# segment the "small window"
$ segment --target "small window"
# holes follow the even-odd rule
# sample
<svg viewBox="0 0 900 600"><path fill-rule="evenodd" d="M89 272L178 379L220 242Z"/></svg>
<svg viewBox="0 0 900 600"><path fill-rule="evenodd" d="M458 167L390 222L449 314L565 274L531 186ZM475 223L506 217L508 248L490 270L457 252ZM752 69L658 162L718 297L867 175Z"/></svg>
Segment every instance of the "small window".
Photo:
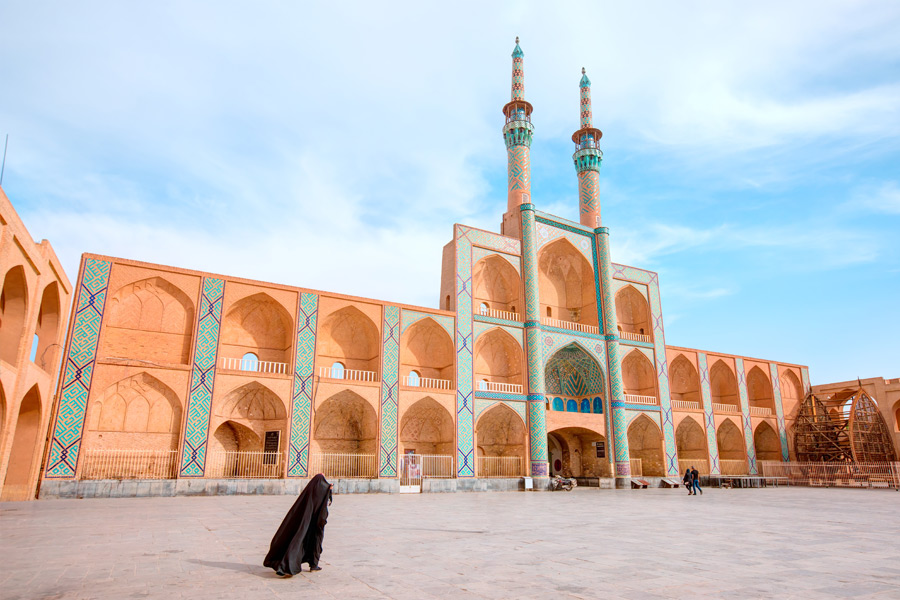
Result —
<svg viewBox="0 0 900 600"><path fill-rule="evenodd" d="M640 327L639 332L642 335L644 335L644 330L645 329L641 328Z"/></svg>
<svg viewBox="0 0 900 600"><path fill-rule="evenodd" d="M483 315L487 315L489 312L490 308L488 304L484 302L482 302L480 306L480 313Z"/></svg>
<svg viewBox="0 0 900 600"><path fill-rule="evenodd" d="M335 379L343 379L345 374L345 366L340 362L334 362L331 368L331 377Z"/></svg>
<svg viewBox="0 0 900 600"><path fill-rule="evenodd" d="M583 399L581 403L581 411L579 412L586 413L590 413L591 411L591 404L590 399Z"/></svg>
<svg viewBox="0 0 900 600"><path fill-rule="evenodd" d="M450 310L450 295L446 295L445 300L445 310Z"/></svg>
<svg viewBox="0 0 900 600"><path fill-rule="evenodd" d="M514 306L510 306L510 312L515 313L516 313L516 307Z"/></svg>
<svg viewBox="0 0 900 600"><path fill-rule="evenodd" d="M555 397L553 400L553 410L556 411L563 412L564 410L563 400L559 397Z"/></svg>
<svg viewBox="0 0 900 600"><path fill-rule="evenodd" d="M420 376L418 372L414 370L409 373L407 380L408 385L412 387L420 387Z"/></svg>
<svg viewBox="0 0 900 600"><path fill-rule="evenodd" d="M578 412L578 405L576 400L572 399L568 399L566 405L566 412Z"/></svg>
<svg viewBox="0 0 900 600"><path fill-rule="evenodd" d="M548 318L552 318L552 312L551 307L548 306L546 309L546 315Z"/></svg>
<svg viewBox="0 0 900 600"><path fill-rule="evenodd" d="M257 355L251 352L249 352L242 357L240 366L240 370L245 371L258 371L259 367L259 360Z"/></svg>
<svg viewBox="0 0 900 600"><path fill-rule="evenodd" d="M603 403L601 397L595 397L593 400L593 412L596 414L603 414Z"/></svg>
<svg viewBox="0 0 900 600"><path fill-rule="evenodd" d="M36 333L33 337L33 343L31 351L30 360L31 362L35 362L38 348L39 344L39 337Z"/></svg>
<svg viewBox="0 0 900 600"><path fill-rule="evenodd" d="M487 388L488 380L484 379L482 379L482 380L478 382L478 389L481 390L487 390Z"/></svg>

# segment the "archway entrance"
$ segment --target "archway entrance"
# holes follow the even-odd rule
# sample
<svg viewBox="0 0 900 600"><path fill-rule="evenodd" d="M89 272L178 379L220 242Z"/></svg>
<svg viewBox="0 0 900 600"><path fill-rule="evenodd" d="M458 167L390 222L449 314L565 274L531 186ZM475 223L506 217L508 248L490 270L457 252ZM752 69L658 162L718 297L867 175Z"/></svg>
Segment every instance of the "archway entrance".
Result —
<svg viewBox="0 0 900 600"><path fill-rule="evenodd" d="M661 477L665 475L665 467L663 447L663 438L658 426L648 417L642 414L633 421L628 429L628 442L629 453L632 460L632 472L637 471L637 465L640 464L640 475L651 476Z"/></svg>
<svg viewBox="0 0 900 600"><path fill-rule="evenodd" d="M717 443L719 455L721 474L726 475L746 475L749 471L746 450L742 433L732 420L726 419L719 427L717 433Z"/></svg>
<svg viewBox="0 0 900 600"><path fill-rule="evenodd" d="M35 461L37 454L37 443L40 431L41 415L41 403L38 388L34 385L24 397L20 406L9 457L9 461L2 491L2 500L7 501L27 500L34 496L34 483L32 479L32 472L35 467Z"/></svg>
<svg viewBox="0 0 900 600"><path fill-rule="evenodd" d="M477 477L519 477L525 473L525 464L527 437L525 425L520 416L504 404L496 404L481 415L476 423L475 434L477 453Z"/></svg>
<svg viewBox="0 0 900 600"><path fill-rule="evenodd" d="M781 443L778 435L769 423L765 422L761 422L757 427L754 433L754 442L757 459L763 461L782 461Z"/></svg>
<svg viewBox="0 0 900 600"><path fill-rule="evenodd" d="M611 472L605 436L586 428L578 427L568 427L557 429L548 433L548 447L550 451L550 475L559 475L567 477L586 478L611 477Z"/></svg>
<svg viewBox="0 0 900 600"><path fill-rule="evenodd" d="M453 475L454 435L454 424L450 413L433 398L427 397L416 402L406 410L401 420L399 440L402 456L415 455L419 457L418 462L422 476L447 478Z"/></svg>
<svg viewBox="0 0 900 600"><path fill-rule="evenodd" d="M315 411L310 462L310 473L320 472L327 476L341 478L377 478L377 443L378 429L377 416L371 404L353 391L345 390L326 399Z"/></svg>
<svg viewBox="0 0 900 600"><path fill-rule="evenodd" d="M708 459L709 455L705 431L692 417L685 417L678 426L676 430L676 444L680 473L684 473L687 468L694 467L702 474L706 475L710 472Z"/></svg>

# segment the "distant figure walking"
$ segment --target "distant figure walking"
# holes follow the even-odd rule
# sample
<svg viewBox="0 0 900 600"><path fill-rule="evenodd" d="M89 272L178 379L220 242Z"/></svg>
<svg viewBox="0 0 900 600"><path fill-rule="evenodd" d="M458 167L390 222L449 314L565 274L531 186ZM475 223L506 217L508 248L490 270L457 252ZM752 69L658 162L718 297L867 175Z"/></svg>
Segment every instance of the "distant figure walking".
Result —
<svg viewBox="0 0 900 600"><path fill-rule="evenodd" d="M690 468L687 468L683 478L683 482L685 487L688 492L688 496L693 494L692 487L693 478L692 477L692 473Z"/></svg>
<svg viewBox="0 0 900 600"><path fill-rule="evenodd" d="M695 496L699 492L702 496L702 490L699 483L700 479L700 472L693 466L691 467L692 485Z"/></svg>
<svg viewBox="0 0 900 600"><path fill-rule="evenodd" d="M273 568L279 576L290 576L300 572L302 563L308 563L311 571L321 570L318 564L322 549L324 530L328 515L328 508L332 500L332 485L327 482L322 474L317 474L309 482L286 515L271 542L269 551L264 560L264 566Z"/></svg>

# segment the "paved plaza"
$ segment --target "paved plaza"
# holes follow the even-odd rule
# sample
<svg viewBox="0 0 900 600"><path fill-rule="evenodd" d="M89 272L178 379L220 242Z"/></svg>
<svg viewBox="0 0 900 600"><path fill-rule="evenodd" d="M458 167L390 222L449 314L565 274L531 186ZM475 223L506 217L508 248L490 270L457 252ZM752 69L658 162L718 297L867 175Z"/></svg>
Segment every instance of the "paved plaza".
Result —
<svg viewBox="0 0 900 600"><path fill-rule="evenodd" d="M773 598L900 598L900 493L893 491L788 488L741 490L706 490L702 497L689 497L681 490L613 491L581 488L571 493L473 493L410 495L335 495L325 538L322 571L283 579L261 565L271 537L294 498L286 496L253 496L62 500L0 504L0 595L1 599L164 598L409 598Z"/></svg>

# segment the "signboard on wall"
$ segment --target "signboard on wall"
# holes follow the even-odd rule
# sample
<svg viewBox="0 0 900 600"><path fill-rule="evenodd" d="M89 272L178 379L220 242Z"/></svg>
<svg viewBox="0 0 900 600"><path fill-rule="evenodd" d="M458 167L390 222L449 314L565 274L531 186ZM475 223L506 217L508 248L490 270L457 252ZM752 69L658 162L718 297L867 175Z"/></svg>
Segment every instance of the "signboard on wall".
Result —
<svg viewBox="0 0 900 600"><path fill-rule="evenodd" d="M605 458L606 455L605 450L605 441L599 441L594 443L596 447L596 458Z"/></svg>
<svg viewBox="0 0 900 600"><path fill-rule="evenodd" d="M280 431L267 431L265 434L264 449L263 464L275 464L279 450L280 440Z"/></svg>

